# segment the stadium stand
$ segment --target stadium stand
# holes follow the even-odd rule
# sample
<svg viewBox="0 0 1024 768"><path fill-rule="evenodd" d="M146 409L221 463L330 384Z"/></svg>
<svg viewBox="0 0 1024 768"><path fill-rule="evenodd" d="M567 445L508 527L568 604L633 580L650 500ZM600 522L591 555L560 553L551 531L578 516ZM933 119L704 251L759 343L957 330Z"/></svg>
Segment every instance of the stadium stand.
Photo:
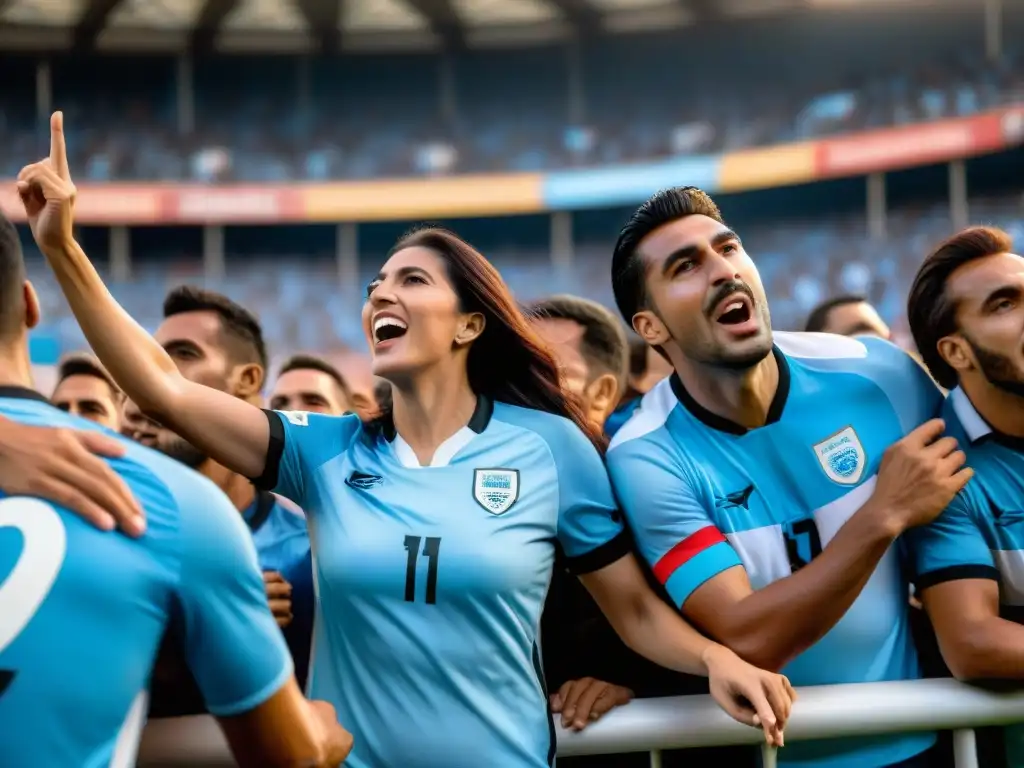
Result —
<svg viewBox="0 0 1024 768"><path fill-rule="evenodd" d="M653 35L589 38L568 50L563 43L534 44L524 50L467 50L445 55L416 52L338 56L196 57L184 71L176 58L63 55L47 59L53 99L69 116L72 161L83 181L148 180L271 182L447 174L480 171L525 171L610 164L723 151L976 113L1021 100L1020 52L1011 47L1020 11L1009 6L1003 16L1010 47L996 60L986 60L977 41L978 17L947 8L921 19L913 10L888 10L880 26L874 14L842 12L736 20L724 13L715 21ZM36 144L35 83L39 57L9 55L0 60L5 82L0 139L10 150L0 160L0 175L13 175L19 159ZM680 54L701 64L698 77L691 68L675 66ZM17 18L13 11L26 3L14 3L0 18ZM114 79L119 86L114 94L105 85Z"/></svg>
<svg viewBox="0 0 1024 768"><path fill-rule="evenodd" d="M1024 9L1009 3L1002 11L1003 36L1012 46L986 59L977 9L953 5L922 14L898 4L885 10L796 12L796 5L750 19L735 2L701 13L673 1L674 15L656 2L632 20L635 34L559 34L517 49L480 47L471 41L509 27L500 5L486 13L467 1L448 25L421 3L368 1L359 13L350 2L333 22L345 47L322 25L331 18L303 16L296 8L257 11L243 0L194 21L193 42L204 42L190 58L119 53L114 42L148 27L188 27L174 2L155 12L133 2L97 4L71 25L71 41L115 49L113 53L0 54L5 86L0 94L0 176L10 176L39 149L38 120L46 104L59 105L68 115L71 160L80 183L174 181L259 184L508 171L521 172L677 159L965 116L1024 101L1015 32L1024 28ZM154 298L180 282L201 282L259 309L274 349L364 349L357 308L368 270L408 224L359 224L357 279L338 280L336 230L325 226L224 227L222 274L203 263L205 233L197 227L150 227L129 229L131 270L111 273L118 298L149 328L155 327ZM923 171L907 205L890 199L887 238L870 237L861 190L828 195L832 208L803 210L822 196L817 186L798 191L775 217L758 216L765 197L755 192L736 204L720 196L726 216L743 228L762 269L779 328L798 328L808 308L832 291L864 291L897 327L906 285L919 255L944 231L948 217L945 195ZM557 289L611 303L605 265L624 208L572 213L571 260L556 252L548 216L446 221L485 251L524 301ZM586 3L557 3L517 21L521 41L558 19L579 31L596 22L614 32L630 12L611 3L572 15ZM32 274L42 288L48 324L36 345L47 359L82 346L83 340L39 261ZM258 29L280 45L309 24L321 33L319 46L300 55L213 55L239 35ZM998 180L976 181L971 175L972 217L1015 229L1019 201L1004 197ZM0 23L24 36L41 35L55 23L31 0L0 8ZM115 249L110 229L85 228L85 245L100 260ZM463 42L437 53L424 36L450 34ZM407 32L399 51L374 49L375 36L395 40L400 28Z"/></svg>

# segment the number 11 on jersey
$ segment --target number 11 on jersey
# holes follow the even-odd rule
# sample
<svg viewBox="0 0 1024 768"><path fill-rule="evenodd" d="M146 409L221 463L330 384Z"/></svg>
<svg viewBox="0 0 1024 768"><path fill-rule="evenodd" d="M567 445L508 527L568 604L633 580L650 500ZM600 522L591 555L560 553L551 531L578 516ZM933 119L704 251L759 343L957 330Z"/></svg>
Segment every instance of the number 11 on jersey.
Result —
<svg viewBox="0 0 1024 768"><path fill-rule="evenodd" d="M436 604L437 570L441 537L426 537L422 553L428 560L428 568L425 600L426 604ZM409 602L416 602L416 567L420 551L419 548L422 536L406 535L404 541L404 547L407 552L407 566L404 599Z"/></svg>

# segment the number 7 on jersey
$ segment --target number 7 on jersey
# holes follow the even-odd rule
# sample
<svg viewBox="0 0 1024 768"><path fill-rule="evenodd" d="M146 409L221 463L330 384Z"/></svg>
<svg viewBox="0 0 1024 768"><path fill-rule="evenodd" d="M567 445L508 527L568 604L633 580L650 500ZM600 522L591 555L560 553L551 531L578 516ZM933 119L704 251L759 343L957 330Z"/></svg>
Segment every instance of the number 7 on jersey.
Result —
<svg viewBox="0 0 1024 768"><path fill-rule="evenodd" d="M427 537L424 545L422 554L428 558L428 568L425 600L426 604L436 604L437 568L441 541L441 537ZM404 546L407 552L407 563L404 600L410 602L416 602L416 568L419 555L419 548L422 536L406 535L404 541Z"/></svg>

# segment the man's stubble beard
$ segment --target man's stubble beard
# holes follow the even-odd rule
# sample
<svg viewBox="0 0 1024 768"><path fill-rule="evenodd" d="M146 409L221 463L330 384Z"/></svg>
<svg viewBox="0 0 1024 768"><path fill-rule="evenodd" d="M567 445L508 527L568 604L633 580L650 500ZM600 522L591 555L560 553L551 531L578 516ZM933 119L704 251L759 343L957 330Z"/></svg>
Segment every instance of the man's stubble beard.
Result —
<svg viewBox="0 0 1024 768"><path fill-rule="evenodd" d="M751 370L772 354L774 342L770 319L766 305L760 303L755 310L758 314L763 330L758 337L753 337L758 342L756 347L743 353L730 353L727 347L719 346L713 342L709 343L707 353L693 359L707 366L732 373L741 373Z"/></svg>
<svg viewBox="0 0 1024 768"><path fill-rule="evenodd" d="M986 348L973 341L965 333L964 337L973 351L984 378L993 386L1017 397L1024 398L1024 377L1009 357Z"/></svg>
<svg viewBox="0 0 1024 768"><path fill-rule="evenodd" d="M763 347L759 347L741 355L729 355L709 337L704 350L694 350L695 354L688 352L689 345L681 343L654 302L650 302L650 309L668 330L675 344L686 357L699 364L733 373L742 373L755 367L772 353L774 342L769 309L765 298L757 298L752 288L745 282L734 280L720 286L707 303L709 307L715 305L721 298L737 290L746 294L754 305L754 311L759 317L765 338Z"/></svg>

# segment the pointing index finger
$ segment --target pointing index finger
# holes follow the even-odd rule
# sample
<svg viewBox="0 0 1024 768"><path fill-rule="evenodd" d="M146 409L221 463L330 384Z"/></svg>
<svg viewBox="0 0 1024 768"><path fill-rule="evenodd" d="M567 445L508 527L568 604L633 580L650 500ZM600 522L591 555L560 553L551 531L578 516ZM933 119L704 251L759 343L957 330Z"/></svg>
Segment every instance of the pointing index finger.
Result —
<svg viewBox="0 0 1024 768"><path fill-rule="evenodd" d="M63 127L63 112L57 111L51 117L50 126L51 134L49 159L54 170L61 178L66 180L70 178Z"/></svg>

